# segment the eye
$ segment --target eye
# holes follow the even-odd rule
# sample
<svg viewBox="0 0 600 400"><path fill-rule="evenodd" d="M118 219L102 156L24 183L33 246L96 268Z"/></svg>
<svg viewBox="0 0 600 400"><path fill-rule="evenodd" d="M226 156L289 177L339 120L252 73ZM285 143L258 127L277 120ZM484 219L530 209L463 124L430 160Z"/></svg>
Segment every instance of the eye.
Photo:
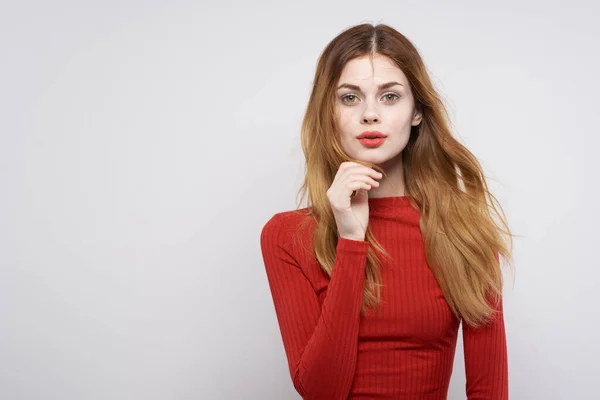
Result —
<svg viewBox="0 0 600 400"><path fill-rule="evenodd" d="M356 99L358 97L355 95L350 93L342 96L341 99L344 104L353 104L357 101L352 101L352 99ZM387 103L394 103L401 97L395 93L391 92L384 94L383 97L388 99ZM390 101L390 97L391 95L391 99Z"/></svg>
<svg viewBox="0 0 600 400"><path fill-rule="evenodd" d="M347 94L341 97L342 102L346 104L349 104L354 103L348 101L350 97L355 98L357 97L353 94Z"/></svg>
<svg viewBox="0 0 600 400"><path fill-rule="evenodd" d="M400 96L394 93L391 92L389 93L384 94L384 97L388 96L392 96L396 98L390 101L391 102L395 102L398 98L399 100Z"/></svg>

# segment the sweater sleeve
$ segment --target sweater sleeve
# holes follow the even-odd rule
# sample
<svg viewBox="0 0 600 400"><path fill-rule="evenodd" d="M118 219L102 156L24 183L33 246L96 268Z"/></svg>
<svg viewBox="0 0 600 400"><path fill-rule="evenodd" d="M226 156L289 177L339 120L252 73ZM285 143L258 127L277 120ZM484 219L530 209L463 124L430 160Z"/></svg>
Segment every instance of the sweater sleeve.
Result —
<svg viewBox="0 0 600 400"><path fill-rule="evenodd" d="M501 297L495 308L498 311L490 324L476 328L471 327L463 323L463 338L466 381L466 392L468 400L508 400L508 365L507 348L503 310L503 302Z"/></svg>
<svg viewBox="0 0 600 400"><path fill-rule="evenodd" d="M353 380L357 355L360 309L362 302L365 278L365 267L369 243L365 241L358 241L339 238L336 247L336 256L325 299L320 307L317 294L290 250L286 241L284 226L277 214L263 226L260 239L265 268L293 384L297 392L305 399L316 400L321 399L325 400L347 399Z"/></svg>

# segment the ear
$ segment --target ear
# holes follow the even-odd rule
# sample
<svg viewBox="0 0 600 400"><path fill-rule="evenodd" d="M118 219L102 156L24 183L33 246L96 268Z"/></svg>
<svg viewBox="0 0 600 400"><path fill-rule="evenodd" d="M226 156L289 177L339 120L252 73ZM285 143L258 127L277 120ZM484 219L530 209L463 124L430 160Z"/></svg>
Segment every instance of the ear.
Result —
<svg viewBox="0 0 600 400"><path fill-rule="evenodd" d="M415 109L414 116L412 121L412 125L415 126L419 125L422 120L422 114L419 109Z"/></svg>

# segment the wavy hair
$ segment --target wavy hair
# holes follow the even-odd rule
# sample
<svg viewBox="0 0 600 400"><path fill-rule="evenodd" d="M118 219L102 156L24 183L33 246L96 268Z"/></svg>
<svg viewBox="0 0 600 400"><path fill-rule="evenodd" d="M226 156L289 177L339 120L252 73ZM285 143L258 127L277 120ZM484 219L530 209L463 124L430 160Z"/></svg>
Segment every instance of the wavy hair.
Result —
<svg viewBox="0 0 600 400"><path fill-rule="evenodd" d="M421 112L422 120L419 125L411 127L410 138L403 152L402 159L406 194L410 196L412 206L420 211L420 228L424 241L426 259L454 315L475 327L489 322L497 310L496 306L502 295L503 281L499 255L511 262L512 235L502 208L493 194L489 191L481 165L473 154L453 137L447 110L441 98L434 88L417 48L403 35L386 24L360 24L343 31L328 44L319 57L310 96L301 127L301 144L306 161L304 181L297 194L302 196L296 208L307 195L309 202L308 213L317 223L313 236L314 254L322 269L330 276L334 265L338 238L334 216L326 194L341 163L350 160L386 173L378 165L350 158L341 147L336 121L336 87L343 68L348 61L359 57L379 55L386 56L400 68L407 78L415 101L415 109ZM370 244L365 269L366 279L361 314L366 307L377 308L380 302L381 276L377 252L389 257L368 226L365 238ZM493 220L492 211L500 218L498 224Z"/></svg>

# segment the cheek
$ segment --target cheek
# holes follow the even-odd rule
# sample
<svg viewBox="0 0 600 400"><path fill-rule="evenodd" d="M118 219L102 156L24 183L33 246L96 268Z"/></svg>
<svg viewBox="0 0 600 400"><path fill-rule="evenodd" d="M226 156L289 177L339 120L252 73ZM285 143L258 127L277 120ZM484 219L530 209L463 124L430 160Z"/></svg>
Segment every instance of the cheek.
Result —
<svg viewBox="0 0 600 400"><path fill-rule="evenodd" d="M342 110L338 109L338 116L337 121L340 129L343 131L347 129L353 117L349 111L347 110Z"/></svg>
<svg viewBox="0 0 600 400"><path fill-rule="evenodd" d="M393 129L403 129L407 126L411 126L411 119L409 115L406 113L402 112L400 113L394 113L388 116L387 120L389 121L390 125Z"/></svg>

